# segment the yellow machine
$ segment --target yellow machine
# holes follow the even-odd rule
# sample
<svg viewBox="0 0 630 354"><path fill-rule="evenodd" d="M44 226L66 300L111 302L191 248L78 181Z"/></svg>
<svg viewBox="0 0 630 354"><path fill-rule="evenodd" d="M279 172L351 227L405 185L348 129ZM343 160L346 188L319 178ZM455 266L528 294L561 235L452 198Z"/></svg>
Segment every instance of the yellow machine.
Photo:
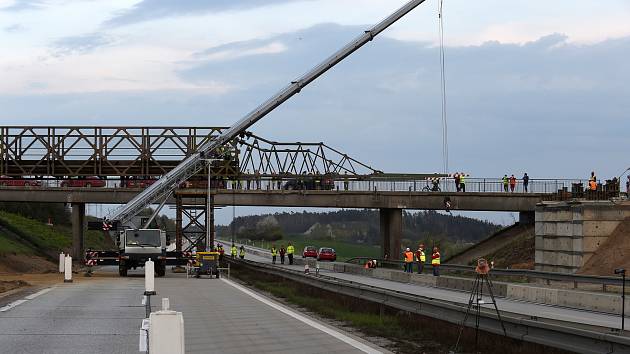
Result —
<svg viewBox="0 0 630 354"><path fill-rule="evenodd" d="M219 279L219 252L197 252L196 254L194 263L192 269L192 273L198 278L202 275L207 275L211 276L214 275Z"/></svg>

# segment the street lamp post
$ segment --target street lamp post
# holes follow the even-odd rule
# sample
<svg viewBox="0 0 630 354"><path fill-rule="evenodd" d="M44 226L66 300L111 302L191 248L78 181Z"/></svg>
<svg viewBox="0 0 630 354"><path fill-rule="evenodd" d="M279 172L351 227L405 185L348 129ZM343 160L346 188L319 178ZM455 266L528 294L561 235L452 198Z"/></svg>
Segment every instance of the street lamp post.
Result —
<svg viewBox="0 0 630 354"><path fill-rule="evenodd" d="M213 211L213 206L211 202L211 174L212 162L220 159L206 159L208 172L207 173L207 186L206 209L206 234L205 247L206 251L210 251L212 249L211 238L212 229L214 220L211 218Z"/></svg>
<svg viewBox="0 0 630 354"><path fill-rule="evenodd" d="M621 274L622 276L622 305L621 320L622 318L621 326L621 330L624 331L625 329L625 280L626 272L624 268L619 268L614 270L615 275L616 274Z"/></svg>

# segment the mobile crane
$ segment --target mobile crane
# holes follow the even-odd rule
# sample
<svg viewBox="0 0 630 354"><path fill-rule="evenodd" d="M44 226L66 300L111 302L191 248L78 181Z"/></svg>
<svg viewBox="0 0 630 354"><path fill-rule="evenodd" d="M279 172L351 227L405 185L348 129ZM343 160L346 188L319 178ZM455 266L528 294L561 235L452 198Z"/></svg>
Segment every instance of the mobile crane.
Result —
<svg viewBox="0 0 630 354"><path fill-rule="evenodd" d="M126 204L115 210L105 218L104 225L114 225L114 228L123 227L136 229L140 226L130 224L133 217L152 204L159 203L164 204L171 194L178 186L203 169L208 161L216 156L218 149L244 133L251 126L295 95L319 77L356 51L417 7L427 0L411 0L389 16L356 38L299 78L293 81L220 134L217 138L208 142L200 147L198 151L185 159L178 165Z"/></svg>

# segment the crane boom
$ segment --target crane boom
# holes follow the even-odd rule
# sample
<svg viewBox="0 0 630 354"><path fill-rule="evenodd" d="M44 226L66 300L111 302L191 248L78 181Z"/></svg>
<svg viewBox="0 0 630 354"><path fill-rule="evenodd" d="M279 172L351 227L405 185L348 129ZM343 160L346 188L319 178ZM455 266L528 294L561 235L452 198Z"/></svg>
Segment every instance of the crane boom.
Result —
<svg viewBox="0 0 630 354"><path fill-rule="evenodd" d="M126 204L115 210L107 219L124 224L145 208L159 200L166 197L183 182L204 168L205 158L209 156L212 151L234 139L248 128L299 92L305 87L347 57L353 53L414 9L427 0L412 0L385 19L368 30L309 71L298 79L294 81L250 112L229 128L225 130L215 139L208 142L200 147L197 152L188 157L177 166Z"/></svg>

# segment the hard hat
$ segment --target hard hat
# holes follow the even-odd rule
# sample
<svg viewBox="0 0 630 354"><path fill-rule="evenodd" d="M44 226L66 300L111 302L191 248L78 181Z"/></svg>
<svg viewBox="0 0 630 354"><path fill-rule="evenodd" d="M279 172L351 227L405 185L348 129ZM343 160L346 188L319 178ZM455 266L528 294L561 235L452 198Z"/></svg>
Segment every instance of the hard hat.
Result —
<svg viewBox="0 0 630 354"><path fill-rule="evenodd" d="M410 248L406 248L406 251L410 251Z"/></svg>

